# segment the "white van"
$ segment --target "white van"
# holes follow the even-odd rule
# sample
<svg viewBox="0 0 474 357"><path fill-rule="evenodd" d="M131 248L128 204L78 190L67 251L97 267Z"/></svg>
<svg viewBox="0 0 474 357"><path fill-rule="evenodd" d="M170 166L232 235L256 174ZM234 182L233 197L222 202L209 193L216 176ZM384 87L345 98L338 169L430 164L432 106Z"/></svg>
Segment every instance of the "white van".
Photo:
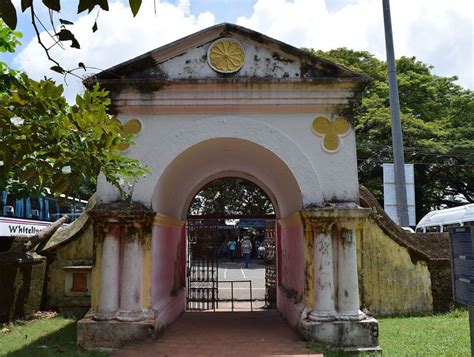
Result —
<svg viewBox="0 0 474 357"><path fill-rule="evenodd" d="M451 227L470 226L474 226L474 203L446 209L438 210L430 212L421 219L416 227L416 232L447 232Z"/></svg>

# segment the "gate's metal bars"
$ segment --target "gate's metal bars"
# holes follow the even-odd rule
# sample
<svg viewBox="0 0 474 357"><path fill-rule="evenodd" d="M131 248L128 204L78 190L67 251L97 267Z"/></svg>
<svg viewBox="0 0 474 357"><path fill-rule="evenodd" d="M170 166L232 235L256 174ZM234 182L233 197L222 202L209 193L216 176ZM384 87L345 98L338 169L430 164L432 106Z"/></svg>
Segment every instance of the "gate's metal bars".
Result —
<svg viewBox="0 0 474 357"><path fill-rule="evenodd" d="M275 221L266 221L265 236L265 254L264 258L265 264L265 304L267 308L275 308L276 306L276 262L276 232Z"/></svg>
<svg viewBox="0 0 474 357"><path fill-rule="evenodd" d="M219 245L217 230L217 220L200 219L188 220L187 231L188 237L187 270L188 274L187 279L188 290L187 305L187 310L216 310L218 297L218 262L217 257Z"/></svg>

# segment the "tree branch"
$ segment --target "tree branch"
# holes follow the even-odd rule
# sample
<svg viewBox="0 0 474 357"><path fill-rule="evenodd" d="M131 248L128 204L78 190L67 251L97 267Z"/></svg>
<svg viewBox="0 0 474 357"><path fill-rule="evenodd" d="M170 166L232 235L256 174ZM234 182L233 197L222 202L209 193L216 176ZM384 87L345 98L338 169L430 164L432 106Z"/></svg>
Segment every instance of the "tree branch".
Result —
<svg viewBox="0 0 474 357"><path fill-rule="evenodd" d="M33 5L33 1L30 7L31 19L31 20L33 27L35 31L38 42L44 50L48 59L49 60L55 64L56 66L61 67L59 63L50 56L49 51L46 47L42 41L40 37L40 33L38 29L37 25L35 21L35 13Z"/></svg>

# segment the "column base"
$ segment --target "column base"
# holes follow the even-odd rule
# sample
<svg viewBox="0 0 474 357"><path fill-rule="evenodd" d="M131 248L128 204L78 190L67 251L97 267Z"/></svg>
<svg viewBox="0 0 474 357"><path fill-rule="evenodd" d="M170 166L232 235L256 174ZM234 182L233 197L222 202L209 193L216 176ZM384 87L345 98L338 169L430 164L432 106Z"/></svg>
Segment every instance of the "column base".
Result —
<svg viewBox="0 0 474 357"><path fill-rule="evenodd" d="M337 320L338 316L335 310L331 312L329 311L319 311L317 312L312 312L308 315L308 319L312 321L333 321Z"/></svg>
<svg viewBox="0 0 474 357"><path fill-rule="evenodd" d="M316 321L308 319L301 320L301 332L306 340L318 342L326 346L341 348L348 351L370 351L381 352L378 339L379 333L377 319L367 317L359 321Z"/></svg>
<svg viewBox="0 0 474 357"><path fill-rule="evenodd" d="M154 315L152 311L150 310L143 310L133 311L119 310L117 314L116 313L116 318L118 321L131 322L136 322L145 320L150 319L154 319Z"/></svg>
<svg viewBox="0 0 474 357"><path fill-rule="evenodd" d="M95 315L88 314L77 323L77 343L85 349L114 350L129 342L145 340L152 342L156 337L157 331L154 326L156 322L152 319L140 321L129 322L113 320L105 321L101 321L95 320Z"/></svg>
<svg viewBox="0 0 474 357"><path fill-rule="evenodd" d="M98 321L106 321L113 320L115 319L117 315L117 311L113 311L111 312L96 312L96 313L92 315L92 319Z"/></svg>
<svg viewBox="0 0 474 357"><path fill-rule="evenodd" d="M367 317L363 312L359 310L358 312L340 313L338 315L338 319L344 321L360 321L366 319Z"/></svg>

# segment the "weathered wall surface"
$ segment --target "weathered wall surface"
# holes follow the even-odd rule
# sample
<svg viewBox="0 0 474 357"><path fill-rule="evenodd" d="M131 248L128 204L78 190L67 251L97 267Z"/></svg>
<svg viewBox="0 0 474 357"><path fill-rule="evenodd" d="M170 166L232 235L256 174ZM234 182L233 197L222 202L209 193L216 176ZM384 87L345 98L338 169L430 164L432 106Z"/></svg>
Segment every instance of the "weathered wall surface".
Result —
<svg viewBox="0 0 474 357"><path fill-rule="evenodd" d="M151 303L155 316L155 324L157 328L161 328L173 322L185 309L185 287L184 275L185 253L184 246L185 242L184 229L184 222L161 214L157 214L152 231L151 258L152 263L150 272L151 280Z"/></svg>
<svg viewBox="0 0 474 357"><path fill-rule="evenodd" d="M359 281L361 305L374 315L395 315L428 314L433 312L446 311L452 304L451 279L449 251L449 242L447 234L428 233L430 234L410 233L402 230L387 216L376 200L366 188L360 187L361 206L372 208L372 212L362 231L357 235Z"/></svg>
<svg viewBox="0 0 474 357"><path fill-rule="evenodd" d="M136 145L129 148L128 155L138 159L153 172L138 183L134 192L135 199L150 204L150 194L168 166L181 153L194 145L202 143L208 140L223 138L233 138L248 141L273 152L290 170L295 177L302 193L304 204L333 200L356 201L357 191L355 147L355 137L353 129L342 140L338 154L327 155L321 147L322 138L311 132L311 124L315 117L322 115L330 118L331 114L325 111L308 114L279 115L274 113L267 115L231 115L213 116L179 115L154 116L146 115L121 115L120 119L124 122L132 118L140 118L143 129L135 140ZM105 182L99 182L98 191L102 201L116 199L106 187ZM160 153L161 161L156 161L156 153ZM294 212L282 213L285 216Z"/></svg>
<svg viewBox="0 0 474 357"><path fill-rule="evenodd" d="M356 149L354 129L350 128L344 133L337 134L338 147L330 153L323 148L324 135L315 133L313 125L315 118L322 116L331 121L341 116L351 122L358 96L367 82L367 78L290 46L241 28L226 24L209 32L194 35L119 65L88 80L87 86L97 80L110 90L114 111L123 123L138 118L142 128L134 140L136 144L128 149L127 155L138 159L151 170L151 175L139 180L134 188L134 199L161 213L172 215L157 208L150 200L150 195L167 168L179 154L195 145L214 139L229 138L245 140L272 152L289 168L301 191L304 205L333 200L356 201L358 194ZM238 70L221 72L211 65L212 59L208 50L224 38L242 48L242 58L237 60L241 65ZM99 202L112 202L118 198L117 193L103 180L98 181ZM284 218L295 211L281 214Z"/></svg>
<svg viewBox="0 0 474 357"><path fill-rule="evenodd" d="M45 308L50 309L59 309L59 311L65 311L78 308L87 311L90 306L90 294L77 293L75 297L73 292L66 296L65 291L65 279L66 271L62 268L66 266L85 265L92 265L93 257L93 228L90 223L87 228L74 239L61 246L58 247L47 254L48 264L46 282L46 291Z"/></svg>
<svg viewBox="0 0 474 357"><path fill-rule="evenodd" d="M383 232L373 220L369 219L362 232L358 233L358 264L361 305L376 315L420 314L431 313L433 309L433 301L431 291L431 280L427 262L423 261L412 262L408 249L399 245Z"/></svg>
<svg viewBox="0 0 474 357"><path fill-rule="evenodd" d="M153 257L153 268L151 272L152 276L152 304L154 305L165 299L169 298L175 294L177 290L183 287L180 275L181 270L181 237L182 227L159 226L155 225L153 231L152 255Z"/></svg>
<svg viewBox="0 0 474 357"><path fill-rule="evenodd" d="M276 263L280 265L278 271L281 276L278 277L277 302L278 309L285 317L291 326L295 326L298 324L301 312L304 307L305 277L305 265L303 232L303 226L298 213L279 221L279 228L281 228L281 237L280 241L281 245L281 260Z"/></svg>

